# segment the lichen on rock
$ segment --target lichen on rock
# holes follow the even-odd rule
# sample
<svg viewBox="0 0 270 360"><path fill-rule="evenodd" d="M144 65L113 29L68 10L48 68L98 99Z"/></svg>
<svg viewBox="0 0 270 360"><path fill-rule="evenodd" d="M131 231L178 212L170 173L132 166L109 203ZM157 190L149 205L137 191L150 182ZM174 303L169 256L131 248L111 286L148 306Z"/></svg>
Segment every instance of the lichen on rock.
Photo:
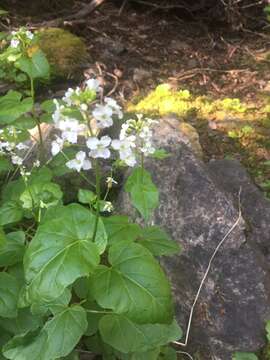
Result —
<svg viewBox="0 0 270 360"><path fill-rule="evenodd" d="M44 28L39 30L37 34L39 38L39 45L42 50L46 55L51 66L52 76L57 77L62 77L73 78L78 76L78 73L82 73L82 68L89 58L87 51L86 46L83 40L70 32L59 28Z"/></svg>

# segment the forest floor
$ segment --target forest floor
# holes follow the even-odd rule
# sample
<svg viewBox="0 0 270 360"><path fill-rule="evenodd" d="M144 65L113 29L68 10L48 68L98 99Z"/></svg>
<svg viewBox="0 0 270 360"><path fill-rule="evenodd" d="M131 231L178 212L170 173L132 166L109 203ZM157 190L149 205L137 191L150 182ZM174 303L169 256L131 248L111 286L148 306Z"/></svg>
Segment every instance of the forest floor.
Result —
<svg viewBox="0 0 270 360"><path fill-rule="evenodd" d="M263 33L242 28L241 31L231 31L228 26L213 24L213 26L191 18L183 20L180 11L174 13L162 11L153 7L135 7L127 3L125 7L107 1L88 17L79 21L64 23L67 29L83 38L86 42L91 64L85 72L105 74L113 89L114 95L118 97L125 108L157 115L175 114L182 120L190 123L197 129L206 160L213 158L236 158L244 164L257 182L266 192L270 191L270 36L267 24ZM51 20L58 15L53 11L28 17L23 12L10 20L23 26L27 23L31 26L37 23ZM170 90L161 94L154 90L161 84L168 84ZM61 14L64 18L67 9L63 9ZM179 90L189 90L180 93Z"/></svg>

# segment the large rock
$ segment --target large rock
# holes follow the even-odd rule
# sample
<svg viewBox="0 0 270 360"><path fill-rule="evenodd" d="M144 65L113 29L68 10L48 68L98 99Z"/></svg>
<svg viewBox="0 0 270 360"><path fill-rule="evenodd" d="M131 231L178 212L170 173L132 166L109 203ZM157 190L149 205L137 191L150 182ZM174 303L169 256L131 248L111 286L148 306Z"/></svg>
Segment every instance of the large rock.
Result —
<svg viewBox="0 0 270 360"><path fill-rule="evenodd" d="M161 259L162 263L171 280L174 293L177 318L185 333L191 306L210 259L216 247L238 218L237 195L239 191L240 180L226 186L226 179L233 181L227 172L222 173L223 166L212 165L208 167L196 158L184 135L180 132L177 122L172 119L166 119L155 129L155 140L158 146L172 153L172 156L162 161L147 161L146 166L153 175L153 179L160 191L160 205L149 222L159 225L167 230L173 238L183 245L182 255ZM233 351L256 351L264 345L265 337L264 327L266 320L270 318L270 309L269 266L267 266L265 248L270 228L268 218L263 209L269 209L269 202L264 200L245 174L242 178L244 183L248 183L250 195L250 205L245 197L246 192L242 191L243 218L225 241L216 255L196 306L191 327L188 350L192 354L200 354L200 359L231 360ZM136 221L140 221L132 207L126 194L122 191L119 198L119 210L128 214ZM253 206L259 203L262 208L257 213ZM258 223L255 216L262 218ZM260 231L264 234L261 238Z"/></svg>

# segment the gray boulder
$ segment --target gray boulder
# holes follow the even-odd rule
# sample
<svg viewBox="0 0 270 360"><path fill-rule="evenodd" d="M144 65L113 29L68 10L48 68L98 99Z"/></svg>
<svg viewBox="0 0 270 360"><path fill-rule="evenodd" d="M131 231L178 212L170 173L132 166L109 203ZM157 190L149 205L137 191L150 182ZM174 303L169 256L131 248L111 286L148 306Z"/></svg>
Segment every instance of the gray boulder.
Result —
<svg viewBox="0 0 270 360"><path fill-rule="evenodd" d="M207 166L195 156L192 146L184 135L179 130L179 123L174 119L163 119L160 125L155 130L155 141L158 147L164 148L173 155L162 161L147 160L146 165L160 191L160 205L149 221L166 229L169 234L183 246L183 251L180 255L160 259L171 281L175 300L176 316L185 333L192 304L209 261L216 247L238 218L238 210L237 199L240 185L243 187L241 201L243 209L243 216L237 226L223 244L214 260L195 309L187 348L179 348L194 355L199 354L199 359L231 360L234 351L255 351L265 345L265 321L270 318L270 308L269 267L266 263L270 229L268 218L270 214L270 203L263 198L239 164L235 165L242 177L236 175L236 170L230 168L227 173L225 163L213 163ZM141 221L129 202L127 194L122 191L119 197L118 207L121 212L128 214L136 221Z"/></svg>

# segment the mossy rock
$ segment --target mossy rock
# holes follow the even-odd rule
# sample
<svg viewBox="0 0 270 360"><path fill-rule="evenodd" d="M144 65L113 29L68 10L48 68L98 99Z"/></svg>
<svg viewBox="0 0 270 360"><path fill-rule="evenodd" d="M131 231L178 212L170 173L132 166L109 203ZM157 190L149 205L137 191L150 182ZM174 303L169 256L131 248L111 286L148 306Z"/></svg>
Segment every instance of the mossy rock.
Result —
<svg viewBox="0 0 270 360"><path fill-rule="evenodd" d="M59 28L46 28L38 30L39 44L40 47L46 55L51 66L51 73L53 77L57 77L74 78L81 74L83 68L90 58L87 52L86 46L83 40L70 32Z"/></svg>

